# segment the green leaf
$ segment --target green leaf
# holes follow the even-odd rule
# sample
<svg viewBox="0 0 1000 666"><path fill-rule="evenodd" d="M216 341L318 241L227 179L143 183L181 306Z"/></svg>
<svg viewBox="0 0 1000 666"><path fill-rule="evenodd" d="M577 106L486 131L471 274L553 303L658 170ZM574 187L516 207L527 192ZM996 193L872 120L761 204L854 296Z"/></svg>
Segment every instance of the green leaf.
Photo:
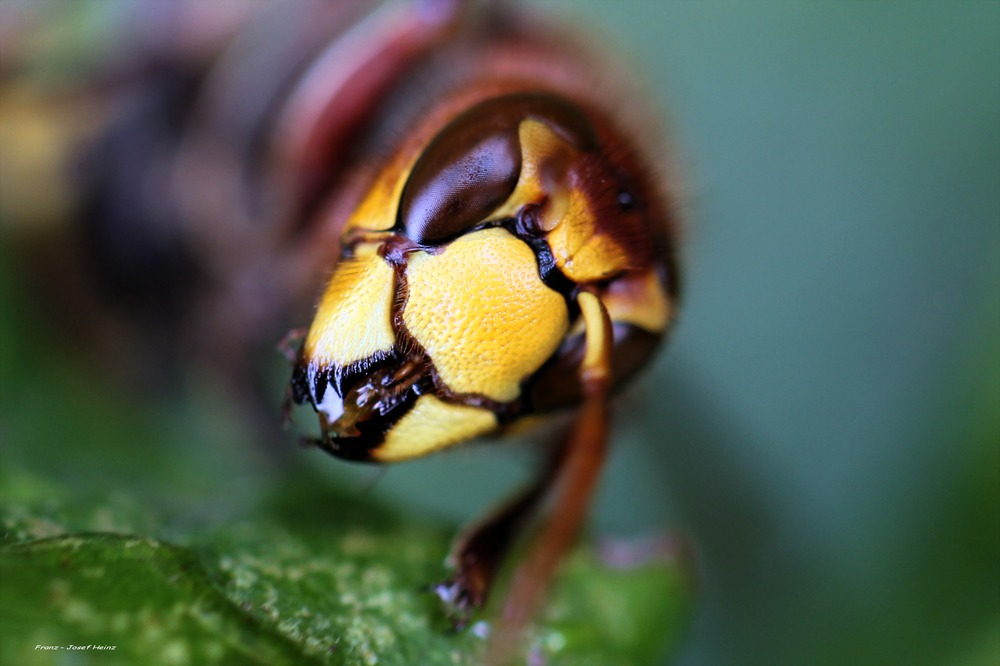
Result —
<svg viewBox="0 0 1000 666"><path fill-rule="evenodd" d="M452 632L426 585L446 575L442 563L450 539L449 530L415 521L373 504L337 494L301 473L288 487L279 488L256 516L175 535L181 546L148 537L89 530L99 525L165 531L126 500L68 507L50 499L6 505L1 516L5 540L0 556L0 663L64 664L66 649L50 653L35 646L115 646L116 650L87 651L94 663L205 664L475 664L484 642L475 631ZM662 558L626 569L608 568L586 549L572 557L545 617L532 632L532 650L559 664L653 664L677 635L687 613L687 582L674 561ZM22 479L21 486L35 496L43 484Z"/></svg>
<svg viewBox="0 0 1000 666"><path fill-rule="evenodd" d="M0 589L0 622L3 626L2 663L14 664L65 663L67 653L89 652L113 663L211 664L246 663L308 663L297 646L274 629L240 610L222 591L196 556L184 549L140 537L84 533L5 547L0 553L0 574L5 582Z"/></svg>

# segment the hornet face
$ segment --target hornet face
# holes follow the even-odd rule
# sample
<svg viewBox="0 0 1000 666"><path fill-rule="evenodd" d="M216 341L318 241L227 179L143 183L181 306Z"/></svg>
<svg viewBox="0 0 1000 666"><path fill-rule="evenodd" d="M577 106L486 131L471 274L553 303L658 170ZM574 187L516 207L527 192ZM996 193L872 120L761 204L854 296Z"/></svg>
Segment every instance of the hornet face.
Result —
<svg viewBox="0 0 1000 666"><path fill-rule="evenodd" d="M417 457L498 430L526 416L571 407L582 401L578 369L584 354L583 324L577 298L582 288L596 293L607 309L614 331L612 353L613 385L619 385L647 361L668 327L678 284L658 200L632 151L606 121L570 99L541 92L513 92L469 102L453 119L420 131L388 161L344 226L341 258L322 296L293 373L292 396L299 403L309 402L319 415L323 448L342 459L387 462Z"/></svg>

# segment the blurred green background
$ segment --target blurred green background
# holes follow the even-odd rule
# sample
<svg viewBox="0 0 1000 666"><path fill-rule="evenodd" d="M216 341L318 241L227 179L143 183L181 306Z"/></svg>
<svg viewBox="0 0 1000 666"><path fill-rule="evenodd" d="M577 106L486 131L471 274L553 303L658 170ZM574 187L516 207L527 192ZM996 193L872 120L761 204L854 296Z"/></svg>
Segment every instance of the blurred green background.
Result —
<svg viewBox="0 0 1000 666"><path fill-rule="evenodd" d="M1000 664L1000 2L817 2L785 1L565 2L546 5L586 12L589 22L630 52L673 122L680 161L689 177L685 308L670 347L638 394L641 421L622 413L623 449L642 449L659 463L657 469L617 467L605 487L603 526L655 505L697 537L702 558L703 606L680 664Z"/></svg>
<svg viewBox="0 0 1000 666"><path fill-rule="evenodd" d="M686 176L685 304L674 337L652 371L618 405L614 456L595 513L592 534L635 535L670 529L691 535L697 544L701 585L698 612L678 660L683 666L847 664L1000 664L1000 2L908 2L548 0L541 5L553 13L577 15L595 36L630 57L671 123L677 160ZM176 489L170 502L182 508L210 492L230 497L203 521L224 520L268 465L256 452L241 450L241 424L212 421L212 387L192 386L189 399L149 413L129 402L86 403L90 431L61 432L57 414L92 381L70 366L66 377L40 373L32 385L3 381L4 455L15 467L57 477L69 474L58 459L65 453L79 477L88 475L87 443L107 436L143 444L113 464L129 475L140 458ZM370 492L373 497L406 504L433 519L468 521L524 478L527 457L515 447L473 447L388 470ZM357 493L376 473L301 451L332 484ZM7 379L33 377L36 359L4 355ZM200 457L235 465L229 478L212 478L191 463ZM7 322L17 320L18 283L3 293ZM32 349L6 339L5 350Z"/></svg>

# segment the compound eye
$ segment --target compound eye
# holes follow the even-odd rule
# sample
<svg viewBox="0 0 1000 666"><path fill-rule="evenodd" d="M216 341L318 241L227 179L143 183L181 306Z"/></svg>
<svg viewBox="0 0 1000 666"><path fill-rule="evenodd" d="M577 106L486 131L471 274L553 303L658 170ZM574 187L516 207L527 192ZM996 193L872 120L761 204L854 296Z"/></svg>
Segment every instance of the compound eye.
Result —
<svg viewBox="0 0 1000 666"><path fill-rule="evenodd" d="M530 118L543 122L578 150L589 151L597 148L596 133L582 109L570 101L543 93L515 93L484 101L458 116L434 138L416 162L402 194L399 211L400 221L411 239L421 244L433 244L447 241L476 226L510 197L518 182L522 160L519 131L521 121Z"/></svg>
<svg viewBox="0 0 1000 666"><path fill-rule="evenodd" d="M451 123L433 140L416 163L402 194L400 209L400 219L409 237L420 244L432 244L446 241L477 225L508 198L517 184L521 166L521 156L516 123L503 122L487 109L473 109Z"/></svg>

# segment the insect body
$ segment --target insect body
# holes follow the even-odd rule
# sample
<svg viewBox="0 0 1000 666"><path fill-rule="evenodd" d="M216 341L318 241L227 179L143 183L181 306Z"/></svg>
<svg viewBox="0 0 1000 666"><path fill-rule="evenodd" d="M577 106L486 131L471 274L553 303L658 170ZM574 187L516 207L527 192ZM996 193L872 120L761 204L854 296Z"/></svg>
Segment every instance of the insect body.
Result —
<svg viewBox="0 0 1000 666"><path fill-rule="evenodd" d="M321 301L295 374L295 399L310 401L320 414L325 448L344 458L394 461L418 456L497 429L526 415L580 402L571 387L580 385L574 369L584 344L578 295L596 294L618 328L616 347L626 374L645 360L669 319L670 300L648 221L636 207L637 184L600 151L601 141L582 108L564 98L541 92L509 92L474 103L438 131L406 169L391 163L345 227L344 256ZM368 203L386 191L399 191L397 201ZM553 395L552 387L561 386L564 396Z"/></svg>
<svg viewBox="0 0 1000 666"><path fill-rule="evenodd" d="M533 486L459 539L452 556L456 576L436 590L461 618L484 603L510 544L543 499L554 493L552 512L537 545L515 576L494 645L511 642L533 612L559 560L576 535L605 453L608 396L649 360L671 321L678 285L674 254L674 213L642 150L643 138L617 116L608 90L589 86L588 59L569 44L545 40L512 15L497 25L470 24L433 46L412 76L440 75L423 95L410 98L398 113L405 121L343 223L340 260L324 290L294 370L291 396L316 408L322 436L314 443L334 456L359 461L394 462L425 455L482 435L499 433L528 416L575 408L578 418Z"/></svg>

